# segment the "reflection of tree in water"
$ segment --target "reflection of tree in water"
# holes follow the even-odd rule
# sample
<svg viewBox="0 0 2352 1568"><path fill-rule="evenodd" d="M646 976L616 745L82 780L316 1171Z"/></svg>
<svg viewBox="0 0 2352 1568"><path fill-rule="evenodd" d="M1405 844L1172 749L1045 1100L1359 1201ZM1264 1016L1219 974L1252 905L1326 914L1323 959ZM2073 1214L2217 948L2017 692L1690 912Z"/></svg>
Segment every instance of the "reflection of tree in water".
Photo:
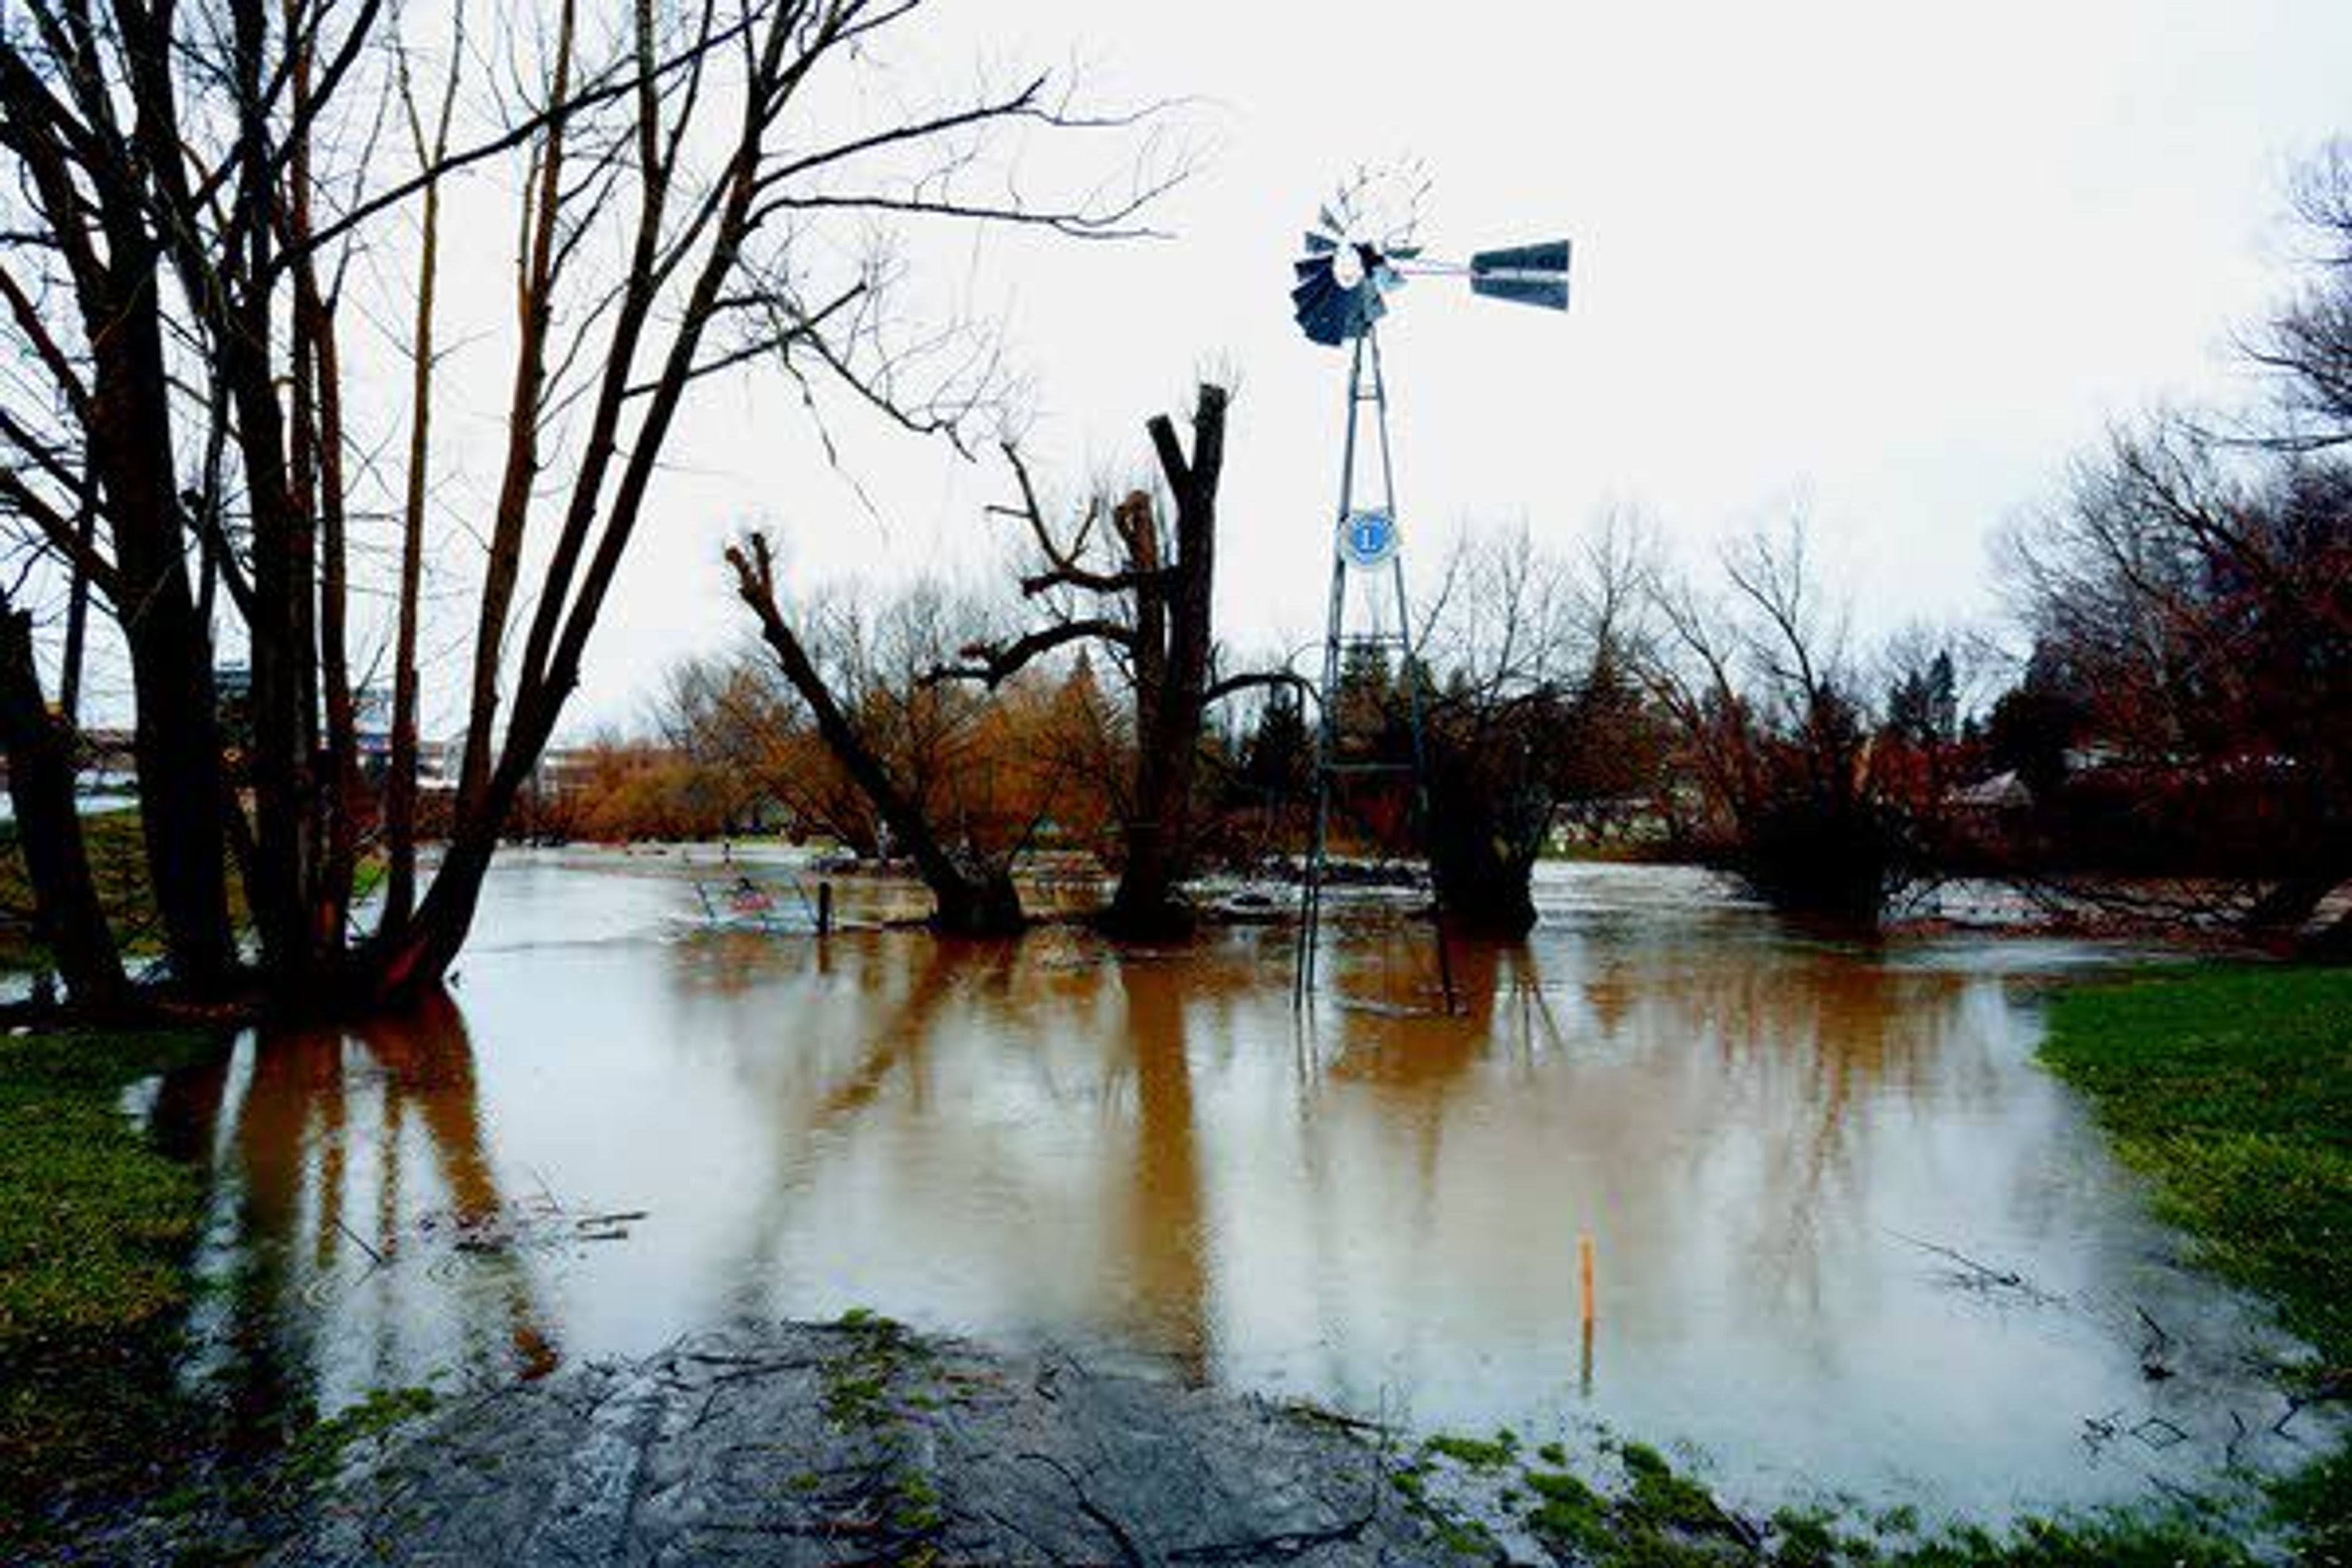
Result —
<svg viewBox="0 0 2352 1568"><path fill-rule="evenodd" d="M1320 1247L1349 1224L1375 1223L1404 1280L1440 1266L1485 1267L1478 1245L1443 1229L1491 1210L1500 1182L1525 1205L1525 1246L1549 1261L1526 1270L1571 1292L1574 1236L1587 1226L1601 1233L1605 1282L1612 1247L1626 1278L1672 1294L1731 1269L1779 1307L1817 1313L1827 1284L1825 1216L1866 1217L1878 1191L1864 1170L1890 1122L1884 1104L1937 1094L1998 1095L1997 1069L1983 1051L1954 1049L1974 1021L1972 980L1963 974L1891 967L1881 953L1795 947L1780 940L1600 940L1556 932L1534 948L1457 942L1453 956L1465 1011L1451 1019L1327 1001L1309 1019L1300 1073L1309 1087L1302 1132ZM1376 994L1383 953L1342 949L1331 973L1342 995ZM1382 1196L1372 1211L1339 1184L1361 1185L1367 1137ZM1325 1309L1326 1342L1345 1332L1346 1302ZM1449 1159L1448 1132L1465 1140Z"/></svg>
<svg viewBox="0 0 2352 1568"><path fill-rule="evenodd" d="M1007 943L969 943L948 938L929 938L927 952L904 996L875 1033L873 1044L847 1073L835 1080L807 1118L805 1131L811 1135L835 1130L877 1100L892 1076L904 1073L908 1084L910 1102L919 1110L929 1100L929 1052L940 1005L954 987L961 963Z"/></svg>
<svg viewBox="0 0 2352 1568"><path fill-rule="evenodd" d="M386 1075L384 1148L397 1150L411 1111L422 1121L455 1216L472 1227L496 1220L506 1209L482 1127L473 1047L462 1013L445 993L426 999L404 1015L377 1017L362 1026L355 1037ZM528 1277L519 1259L499 1259L506 1336L517 1369L532 1377L551 1370L557 1358L530 1300ZM397 1166L390 1167L380 1214L397 1213Z"/></svg>
<svg viewBox="0 0 2352 1568"><path fill-rule="evenodd" d="M224 1245L224 1321L213 1343L235 1442L270 1442L315 1405L329 1341L369 1334L375 1382L411 1381L425 1369L401 1363L396 1346L422 1267L412 1229L432 1190L412 1191L407 1162L419 1135L450 1215L461 1226L496 1223L506 1206L484 1144L469 1036L457 1006L444 995L354 1029L273 1030L167 1081L156 1118L168 1138L212 1169L215 1245ZM502 1347L472 1344L474 1358L534 1376L555 1364L520 1259L506 1257L468 1259L497 1272L496 1315L458 1314L469 1336L499 1322Z"/></svg>
<svg viewBox="0 0 2352 1568"><path fill-rule="evenodd" d="M1185 1014L1195 996L1213 994L1225 968L1139 957L1131 964L1089 945L1073 954L1066 934L1039 930L1018 941L964 941L927 935L863 942L842 950L858 973L849 981L858 1047L841 1066L828 1067L808 1036L765 1027L747 1037L738 1067L781 1100L773 1144L780 1166L745 1220L745 1279L777 1279L795 1207L818 1184L781 1167L850 1159L861 1134L883 1135L870 1121L888 1109L916 1117L933 1154L962 1154L985 1168L975 1178L1001 1184L1024 1167L1014 1152L988 1142L955 1148L960 1127L938 1125L941 1085L965 1070L990 1083L1032 1085L1054 1113L1043 1132L1055 1141L1091 1108L1121 1105L1132 1086L1132 1155L1101 1166L1101 1211L1121 1255L1062 1260L1129 1299L1147 1320L1144 1337L1174 1353L1188 1374L1204 1375L1208 1283L1203 1254L1202 1184ZM1052 1047L1075 1040L1087 1062L1092 1090L1055 1079ZM1052 1194L1012 1194L1003 1206L1012 1215L1050 1215ZM1118 973L1123 1010L1105 1009L1106 976ZM1062 1237L1029 1237L1021 1242L1048 1258ZM814 1052L819 1066L813 1079L797 1052ZM873 1237L878 1247L900 1238L891 1230ZM919 1205L935 1195L927 1190L908 1194ZM1018 1020L1018 1028L996 1027L997 1018Z"/></svg>
<svg viewBox="0 0 2352 1568"><path fill-rule="evenodd" d="M1171 964L1120 965L1118 972L1127 1005L1125 1035L1135 1088L1136 1156L1130 1180L1127 1227L1137 1292L1190 1380L1202 1383L1207 1375L1210 1286L1204 1252L1202 1182L1186 1024L1186 973Z"/></svg>
<svg viewBox="0 0 2352 1568"><path fill-rule="evenodd" d="M891 1079L903 1071L919 1083L928 1076L924 1068L935 1018L954 981L953 945L947 938L910 934L902 939L857 940L851 978L857 994L846 1002L860 1019L876 1014L876 1025L861 1031L868 1042L844 1072L830 1075L813 1096L798 1073L773 1081L786 1095L770 1147L779 1168L757 1188L759 1196L742 1228L747 1256L738 1278L763 1281L776 1279L796 1186L783 1169L798 1158L821 1159L834 1142L825 1136L852 1131L859 1117L880 1100ZM764 1026L754 1033L735 1063L744 1072L769 1068L772 1047L791 1051L806 1044L788 1030L781 1041ZM891 983L907 965L901 955L918 943L923 954L912 966L903 991L890 996ZM825 952L828 975L834 938L813 944ZM698 1002L704 998L699 988L686 993Z"/></svg>
<svg viewBox="0 0 2352 1568"><path fill-rule="evenodd" d="M1760 1165L1740 1180L1749 1191L1744 1250L1756 1282L1789 1306L1816 1306L1822 1281L1821 1215L1864 1213L1871 1187L1857 1110L1898 1090L1906 1101L1925 1094L1932 1071L1964 1072L1984 1064L1955 1061L1949 1046L1963 1026L1969 980L1955 973L1888 967L1884 952L1742 942L1727 947L1667 949L1612 965L1591 984L1611 997L1604 1037L1629 1051L1655 1054L1675 1082L1685 1122L1700 1127L1739 1127L1738 1147L1759 1151ZM1723 1141L1703 1137L1681 1142L1680 1163L1696 1190L1705 1169L1720 1156ZM1676 1142L1660 1138L1660 1152L1672 1152Z"/></svg>

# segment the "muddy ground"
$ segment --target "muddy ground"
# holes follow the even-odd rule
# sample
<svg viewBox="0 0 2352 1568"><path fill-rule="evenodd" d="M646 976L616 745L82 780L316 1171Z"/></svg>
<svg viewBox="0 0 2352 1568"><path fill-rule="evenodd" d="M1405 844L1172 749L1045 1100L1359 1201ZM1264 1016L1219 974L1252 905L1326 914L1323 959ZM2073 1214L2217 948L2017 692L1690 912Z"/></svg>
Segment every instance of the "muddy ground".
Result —
<svg viewBox="0 0 2352 1568"><path fill-rule="evenodd" d="M340 1473L263 1561L281 1565L401 1563L501 1565L706 1563L748 1558L776 1564L924 1563L1164 1564L1283 1562L1320 1567L1432 1562L1447 1555L1390 1480L1381 1450L1363 1434L1324 1417L1156 1380L1087 1370L1054 1352L1007 1355L910 1334L885 1320L852 1318L840 1323L742 1326L696 1335L644 1362L600 1363L455 1401L346 1448Z"/></svg>

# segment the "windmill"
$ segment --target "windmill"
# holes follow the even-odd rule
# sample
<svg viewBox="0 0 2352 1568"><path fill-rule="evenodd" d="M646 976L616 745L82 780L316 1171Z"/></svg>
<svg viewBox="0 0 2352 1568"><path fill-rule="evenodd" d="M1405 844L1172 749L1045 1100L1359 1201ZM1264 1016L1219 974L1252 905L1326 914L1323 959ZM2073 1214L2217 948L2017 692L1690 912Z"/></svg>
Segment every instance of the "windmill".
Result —
<svg viewBox="0 0 2352 1568"><path fill-rule="evenodd" d="M1349 352L1348 394L1320 697L1311 847L1303 889L1293 1004L1301 1005L1313 988L1331 800L1335 786L1345 775L1410 769L1415 821L1425 830L1431 806L1423 719L1424 671L1416 656L1406 601L1378 323L1389 313L1389 299L1412 277L1467 279L1472 295L1562 311L1569 302L1570 242L1556 240L1478 251L1463 263L1426 257L1419 238L1420 216L1430 184L1417 168L1408 165L1360 172L1320 207L1295 267L1291 299L1298 325L1311 342ZM1411 763L1349 759L1342 744L1339 689L1344 658L1354 651L1375 652L1383 659L1391 647L1398 651L1409 700ZM1393 630L1349 635L1346 627L1349 574L1366 574L1370 599L1385 574L1393 600ZM1378 461L1363 494L1358 485L1360 416L1368 403L1372 409ZM1434 908L1439 976L1449 1012L1455 1001L1440 898Z"/></svg>

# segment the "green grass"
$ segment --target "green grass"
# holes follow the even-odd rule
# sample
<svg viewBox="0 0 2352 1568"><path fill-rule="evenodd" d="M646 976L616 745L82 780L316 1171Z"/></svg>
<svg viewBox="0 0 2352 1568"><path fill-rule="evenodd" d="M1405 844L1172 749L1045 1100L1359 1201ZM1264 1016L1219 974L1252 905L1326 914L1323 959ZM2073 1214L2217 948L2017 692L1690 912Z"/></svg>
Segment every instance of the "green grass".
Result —
<svg viewBox="0 0 2352 1568"><path fill-rule="evenodd" d="M2167 1510L2116 1511L2060 1520L2027 1520L2000 1533L1961 1525L1917 1538L1916 1514L1906 1509L1881 1515L1875 1525L1832 1509L1784 1508L1764 1522L1743 1518L1718 1501L1711 1489L1644 1444L1615 1444L1620 1473L1608 1490L1565 1468L1528 1468L1514 1472L1495 1500L1538 1539L1588 1568L2251 1568L2254 1560L2240 1545ZM1476 1556L1490 1535L1476 1519L1432 1503L1426 1469L1432 1456L1456 1457L1428 1445L1419 1459L1391 1473L1410 1506L1431 1521L1447 1550ZM1465 1477L1493 1476L1490 1454L1455 1460Z"/></svg>
<svg viewBox="0 0 2352 1568"><path fill-rule="evenodd" d="M2161 1213L2195 1238L2202 1264L2273 1299L2285 1324L2316 1348L2323 1377L2352 1377L2352 969L2251 967L2202 968L2066 992L2054 1002L2043 1060L2087 1093L2124 1159L2153 1179ZM2352 1453L2340 1453L2281 1489L2282 1506L2303 1526L2311 1561L2352 1563Z"/></svg>
<svg viewBox="0 0 2352 1568"><path fill-rule="evenodd" d="M2070 991L2055 1001L2043 1060L2087 1093L2126 1161L2154 1177L2163 1215L2192 1235L2208 1267L2275 1298L2288 1324L2337 1365L2352 1365L2352 970L2232 968Z"/></svg>
<svg viewBox="0 0 2352 1568"><path fill-rule="evenodd" d="M163 1458L179 1412L163 1373L187 1295L186 1254L200 1212L195 1174L155 1151L118 1110L122 1088L135 1079L198 1058L215 1046L198 1035L66 1033L0 1039L0 1556L14 1535L28 1534L48 1504L129 1489Z"/></svg>
<svg viewBox="0 0 2352 1568"><path fill-rule="evenodd" d="M147 877L138 812L128 809L83 817L84 841L101 903L117 927L119 941L129 937L133 927L152 917L153 899ZM12 820L0 823L0 968L23 971L46 967L50 960L33 925L35 904L28 873L18 847L19 824Z"/></svg>
<svg viewBox="0 0 2352 1568"><path fill-rule="evenodd" d="M163 935L149 878L140 815L135 806L81 817L86 848L100 902L121 950L129 958L150 957L162 951ZM50 959L34 927L34 894L17 843L17 824L0 820L0 969L25 971L47 968ZM386 866L381 855L367 855L354 869L351 899L354 904L369 896L383 879ZM250 918L235 865L226 867L228 911L232 926L242 930Z"/></svg>
<svg viewBox="0 0 2352 1568"><path fill-rule="evenodd" d="M1510 1461L1517 1450L1517 1436L1507 1429L1503 1429L1491 1440L1443 1433L1429 1438L1424 1446L1428 1451L1475 1468L1495 1468Z"/></svg>

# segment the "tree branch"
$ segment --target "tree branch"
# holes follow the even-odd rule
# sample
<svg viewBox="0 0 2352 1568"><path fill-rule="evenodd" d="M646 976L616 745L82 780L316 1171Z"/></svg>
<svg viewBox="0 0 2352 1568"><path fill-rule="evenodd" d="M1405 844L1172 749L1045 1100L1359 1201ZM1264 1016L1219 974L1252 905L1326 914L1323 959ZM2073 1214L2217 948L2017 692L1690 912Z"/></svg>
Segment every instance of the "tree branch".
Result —
<svg viewBox="0 0 2352 1568"><path fill-rule="evenodd" d="M1129 627L1106 618L1093 617L1059 623L1025 635L1010 645L971 644L959 651L969 663L937 667L920 677L920 685L932 686L949 680L977 680L993 689L1041 655L1074 641L1097 640L1131 648L1134 636Z"/></svg>

